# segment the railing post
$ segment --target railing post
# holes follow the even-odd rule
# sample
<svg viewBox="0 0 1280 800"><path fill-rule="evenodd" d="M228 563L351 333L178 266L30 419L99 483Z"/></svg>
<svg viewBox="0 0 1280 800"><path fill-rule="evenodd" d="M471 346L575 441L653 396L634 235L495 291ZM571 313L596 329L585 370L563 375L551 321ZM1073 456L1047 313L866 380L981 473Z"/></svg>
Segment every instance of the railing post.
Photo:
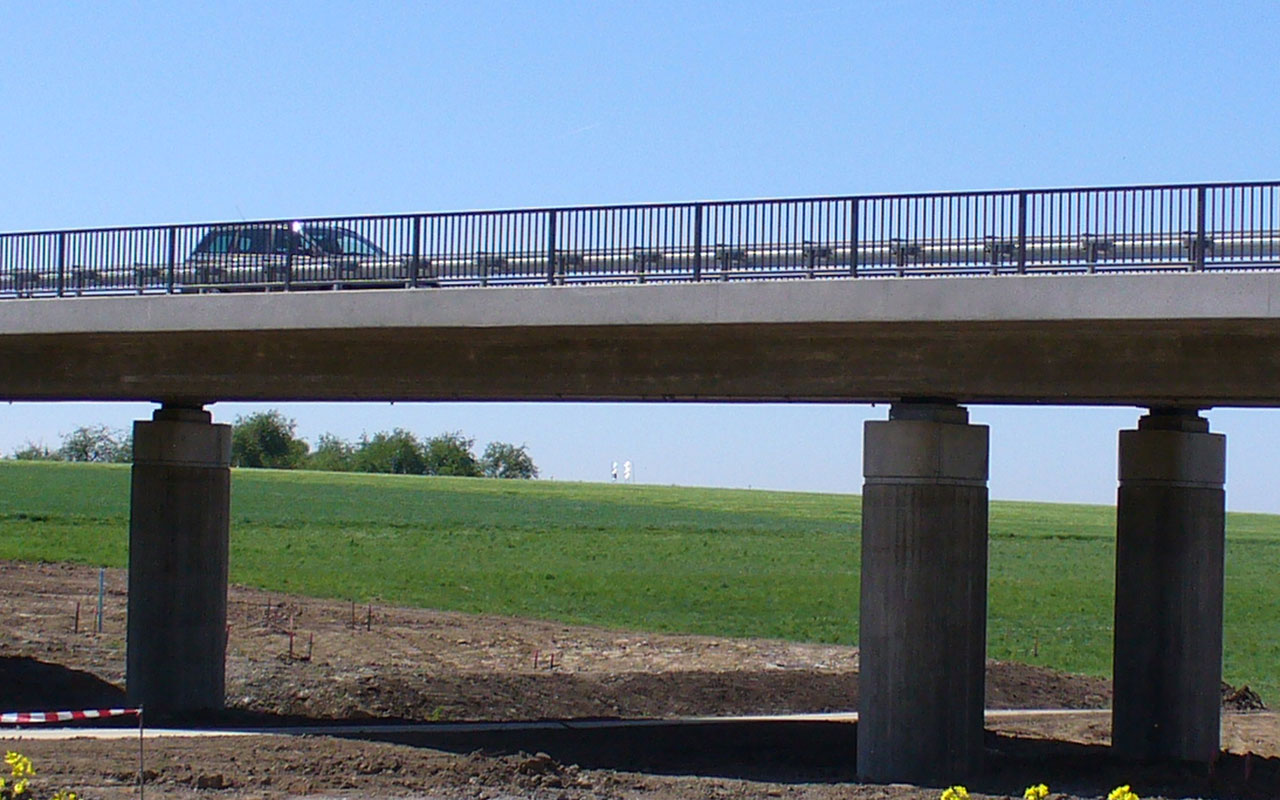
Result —
<svg viewBox="0 0 1280 800"><path fill-rule="evenodd" d="M850 258L850 277L858 278L860 239L860 202L859 198L853 198L851 202L850 245L851 249Z"/></svg>
<svg viewBox="0 0 1280 800"><path fill-rule="evenodd" d="M1207 189L1204 185L1197 188L1197 226L1193 249L1193 271L1203 271L1205 267L1207 244L1206 219Z"/></svg>
<svg viewBox="0 0 1280 800"><path fill-rule="evenodd" d="M548 211L547 240L547 283L553 286L556 282L557 260L556 254L557 246L557 211Z"/></svg>
<svg viewBox="0 0 1280 800"><path fill-rule="evenodd" d="M695 204L693 208L694 212L693 261L693 280L698 283L702 278L702 250L703 204Z"/></svg>
<svg viewBox="0 0 1280 800"><path fill-rule="evenodd" d="M176 276L176 238L177 232L175 226L170 226L167 231L166 289L166 293L170 294L174 293Z"/></svg>
<svg viewBox="0 0 1280 800"><path fill-rule="evenodd" d="M1018 206L1018 229L1017 252L1017 274L1024 274L1026 270L1026 249L1027 215L1026 211L1027 203L1027 192L1020 192Z"/></svg>
<svg viewBox="0 0 1280 800"><path fill-rule="evenodd" d="M284 275L284 290L287 292L291 290L291 282L293 261L295 245L294 228L290 224L287 234L287 239L288 245L286 249L286 257Z"/></svg>
<svg viewBox="0 0 1280 800"><path fill-rule="evenodd" d="M413 289L419 287L419 269L421 253L421 216L415 216L412 221L412 234L411 251L410 274L410 284Z"/></svg>
<svg viewBox="0 0 1280 800"><path fill-rule="evenodd" d="M57 266L57 295L60 297L64 296L65 291L66 239L66 232L58 233Z"/></svg>

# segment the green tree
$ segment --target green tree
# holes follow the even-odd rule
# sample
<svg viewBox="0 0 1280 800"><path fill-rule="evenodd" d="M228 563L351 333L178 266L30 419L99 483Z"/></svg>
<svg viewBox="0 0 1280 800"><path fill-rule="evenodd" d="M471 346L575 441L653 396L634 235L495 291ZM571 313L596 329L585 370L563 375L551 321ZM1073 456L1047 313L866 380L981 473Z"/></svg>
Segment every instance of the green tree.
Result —
<svg viewBox="0 0 1280 800"><path fill-rule="evenodd" d="M58 451L52 450L44 445L28 441L23 447L13 451L12 458L16 460L29 461L60 461L62 459Z"/></svg>
<svg viewBox="0 0 1280 800"><path fill-rule="evenodd" d="M132 435L125 431L112 429L104 425L80 426L64 438L57 453L63 461L82 462L119 463L132 460Z"/></svg>
<svg viewBox="0 0 1280 800"><path fill-rule="evenodd" d="M480 466L473 452L474 439L464 437L461 432L450 432L431 437L424 442L425 473L429 475L477 477L482 475Z"/></svg>
<svg viewBox="0 0 1280 800"><path fill-rule="evenodd" d="M332 434L327 433L321 435L317 441L316 448L308 455L307 462L308 468L316 470L341 472L352 471L354 467L356 448L346 441Z"/></svg>
<svg viewBox="0 0 1280 800"><path fill-rule="evenodd" d="M370 437L362 436L353 456L354 470L362 472L404 474L424 474L425 470L423 446L411 432L398 428L390 433L379 432Z"/></svg>
<svg viewBox="0 0 1280 800"><path fill-rule="evenodd" d="M485 477L519 479L531 479L538 477L538 470L527 450L527 445L516 446L501 442L491 442L486 447L480 461L481 468Z"/></svg>
<svg viewBox="0 0 1280 800"><path fill-rule="evenodd" d="M303 466L309 448L306 442L295 436L296 422L285 417L277 410L237 417L233 427L231 465L238 467L260 467L282 469L293 469Z"/></svg>

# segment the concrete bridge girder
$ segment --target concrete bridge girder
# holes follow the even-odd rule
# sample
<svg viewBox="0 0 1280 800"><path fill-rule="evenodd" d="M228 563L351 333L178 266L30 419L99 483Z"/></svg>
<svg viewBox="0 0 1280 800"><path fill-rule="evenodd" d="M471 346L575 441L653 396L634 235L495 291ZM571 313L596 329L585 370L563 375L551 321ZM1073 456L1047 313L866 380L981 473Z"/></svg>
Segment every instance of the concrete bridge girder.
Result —
<svg viewBox="0 0 1280 800"><path fill-rule="evenodd" d="M1144 405L1280 405L1280 273L1229 274L1184 274L719 283L525 289L471 289L78 298L0 302L0 400L396 400L634 400L888 402L917 397L946 397L962 403L1026 403Z"/></svg>

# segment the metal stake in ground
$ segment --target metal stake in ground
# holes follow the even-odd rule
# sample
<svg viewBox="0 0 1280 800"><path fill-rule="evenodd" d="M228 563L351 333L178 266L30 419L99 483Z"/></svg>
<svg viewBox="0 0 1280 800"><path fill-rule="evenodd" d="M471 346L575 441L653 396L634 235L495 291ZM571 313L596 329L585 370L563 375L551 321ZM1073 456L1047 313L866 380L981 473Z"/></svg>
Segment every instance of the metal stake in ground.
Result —
<svg viewBox="0 0 1280 800"><path fill-rule="evenodd" d="M139 732L139 765L138 776L139 800L144 800L145 766L144 741L144 707L140 705L138 710Z"/></svg>
<svg viewBox="0 0 1280 800"><path fill-rule="evenodd" d="M105 589L105 568L100 568L99 574L98 591L97 618L96 631L100 634L103 630L104 603Z"/></svg>

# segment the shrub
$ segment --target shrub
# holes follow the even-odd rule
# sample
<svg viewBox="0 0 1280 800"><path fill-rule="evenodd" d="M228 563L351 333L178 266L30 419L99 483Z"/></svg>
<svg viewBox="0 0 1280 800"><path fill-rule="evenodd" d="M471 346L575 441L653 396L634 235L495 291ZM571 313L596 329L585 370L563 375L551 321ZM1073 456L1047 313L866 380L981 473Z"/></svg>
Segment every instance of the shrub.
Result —
<svg viewBox="0 0 1280 800"><path fill-rule="evenodd" d="M530 479L538 477L538 470L527 450L527 445L516 446L501 442L492 442L486 448L481 458L480 463L484 476L494 478Z"/></svg>
<svg viewBox="0 0 1280 800"><path fill-rule="evenodd" d="M47 446L28 441L23 447L13 452L11 457L16 460L27 461L61 461L62 458L58 451L50 450Z"/></svg>
<svg viewBox="0 0 1280 800"><path fill-rule="evenodd" d="M362 472L401 474L424 474L426 470L426 463L424 459L423 446L411 432L398 428L390 433L378 432L372 437L362 436L353 456L353 469Z"/></svg>
<svg viewBox="0 0 1280 800"><path fill-rule="evenodd" d="M296 423L274 410L238 417L233 425L231 465L237 467L261 467L281 469L294 469L302 466L309 448L306 442L295 436Z"/></svg>
<svg viewBox="0 0 1280 800"><path fill-rule="evenodd" d="M325 433L321 435L317 441L316 448L307 456L307 465L309 469L324 471L346 472L354 470L356 449L353 445L332 434Z"/></svg>
<svg viewBox="0 0 1280 800"><path fill-rule="evenodd" d="M424 444L425 474L447 476L478 477L482 475L480 465L473 452L474 440L463 436L461 432L451 432L428 438Z"/></svg>
<svg viewBox="0 0 1280 800"><path fill-rule="evenodd" d="M58 451L59 457L63 460L74 462L118 463L131 461L133 448L132 435L126 431L113 429L100 424L79 427L65 437Z"/></svg>

